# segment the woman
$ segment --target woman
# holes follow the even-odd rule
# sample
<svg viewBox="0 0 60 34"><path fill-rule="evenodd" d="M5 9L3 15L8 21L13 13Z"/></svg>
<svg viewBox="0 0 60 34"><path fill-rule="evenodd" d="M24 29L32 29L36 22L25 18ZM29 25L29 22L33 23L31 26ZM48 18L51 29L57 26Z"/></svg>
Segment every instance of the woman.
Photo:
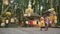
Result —
<svg viewBox="0 0 60 34"><path fill-rule="evenodd" d="M46 30L45 28L46 32L48 30L49 22L49 17L47 15L45 18L45 22Z"/></svg>
<svg viewBox="0 0 60 34"><path fill-rule="evenodd" d="M40 24L41 30L42 32L42 28L44 24L44 17L41 17L40 20Z"/></svg>

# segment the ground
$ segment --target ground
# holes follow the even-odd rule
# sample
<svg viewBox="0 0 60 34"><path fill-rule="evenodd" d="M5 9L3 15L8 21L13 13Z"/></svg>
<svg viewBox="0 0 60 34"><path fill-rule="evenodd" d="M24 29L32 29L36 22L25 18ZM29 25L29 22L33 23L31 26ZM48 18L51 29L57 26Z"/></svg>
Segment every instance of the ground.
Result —
<svg viewBox="0 0 60 34"><path fill-rule="evenodd" d="M29 28L19 27L17 28L0 28L0 34L60 34L60 28L49 28L48 32L47 30L46 32L44 28L43 31L40 31L40 28L31 27Z"/></svg>

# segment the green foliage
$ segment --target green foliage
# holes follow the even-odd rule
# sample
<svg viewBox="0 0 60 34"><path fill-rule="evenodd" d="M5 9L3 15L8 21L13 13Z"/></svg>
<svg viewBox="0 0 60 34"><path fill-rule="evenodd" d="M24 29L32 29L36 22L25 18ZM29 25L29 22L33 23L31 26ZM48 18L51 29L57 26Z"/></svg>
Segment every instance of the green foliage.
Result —
<svg viewBox="0 0 60 34"><path fill-rule="evenodd" d="M60 26L60 20L58 20L57 25L58 26Z"/></svg>

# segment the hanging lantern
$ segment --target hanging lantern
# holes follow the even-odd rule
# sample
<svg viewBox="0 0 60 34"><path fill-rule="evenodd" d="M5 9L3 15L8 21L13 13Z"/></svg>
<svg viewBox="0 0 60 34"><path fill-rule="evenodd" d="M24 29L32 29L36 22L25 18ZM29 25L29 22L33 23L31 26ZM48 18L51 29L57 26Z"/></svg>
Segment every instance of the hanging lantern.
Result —
<svg viewBox="0 0 60 34"><path fill-rule="evenodd" d="M54 11L54 8L52 8L50 9Z"/></svg>
<svg viewBox="0 0 60 34"><path fill-rule="evenodd" d="M8 5L8 0L3 0L3 4L6 5Z"/></svg>
<svg viewBox="0 0 60 34"><path fill-rule="evenodd" d="M11 12L6 12L7 17L8 16L11 16Z"/></svg>
<svg viewBox="0 0 60 34"><path fill-rule="evenodd" d="M32 4L31 6L31 1L29 1L28 7L25 11L25 14L26 12L27 16L31 16L32 12L33 14Z"/></svg>

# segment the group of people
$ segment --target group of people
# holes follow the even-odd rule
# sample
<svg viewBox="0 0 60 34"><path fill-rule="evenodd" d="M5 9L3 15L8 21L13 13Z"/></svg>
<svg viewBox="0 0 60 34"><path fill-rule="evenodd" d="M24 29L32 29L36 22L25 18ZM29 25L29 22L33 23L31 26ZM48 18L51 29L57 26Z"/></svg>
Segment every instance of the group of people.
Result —
<svg viewBox="0 0 60 34"><path fill-rule="evenodd" d="M53 23L55 26L57 22L57 16L55 14L54 16L52 15L48 16L41 16L40 19L37 19L27 20L24 22L23 20L21 24L22 26L32 26L30 27L34 26L37 26L41 28L42 31L42 27L45 27L46 32L48 29L48 27L51 27ZM25 25L25 24L26 24L27 25Z"/></svg>
<svg viewBox="0 0 60 34"><path fill-rule="evenodd" d="M15 26L17 21L16 20L15 18L9 18L11 19L7 18L2 18L0 21L0 27L11 27L9 26L14 27Z"/></svg>
<svg viewBox="0 0 60 34"><path fill-rule="evenodd" d="M47 31L49 26L52 26L52 24L56 25L57 21L57 16L55 15L52 16L53 15L48 16L44 16L46 17L42 16L40 19L40 26L42 31L42 26L46 26L45 27L46 32ZM46 25L44 25L44 24L45 24Z"/></svg>
<svg viewBox="0 0 60 34"><path fill-rule="evenodd" d="M47 16L41 16L40 19L28 20L25 21L25 23L22 19L21 26L32 26L30 27L35 26L39 26L41 29L42 31L42 27L45 27L46 32L47 31L49 26L53 25L51 24L56 24L57 22L57 16L55 15L51 15ZM0 25L1 26L6 26L7 24L7 27L10 22L12 26L12 24L17 24L15 23L19 21L14 18L10 18L12 19L2 19L2 21Z"/></svg>

